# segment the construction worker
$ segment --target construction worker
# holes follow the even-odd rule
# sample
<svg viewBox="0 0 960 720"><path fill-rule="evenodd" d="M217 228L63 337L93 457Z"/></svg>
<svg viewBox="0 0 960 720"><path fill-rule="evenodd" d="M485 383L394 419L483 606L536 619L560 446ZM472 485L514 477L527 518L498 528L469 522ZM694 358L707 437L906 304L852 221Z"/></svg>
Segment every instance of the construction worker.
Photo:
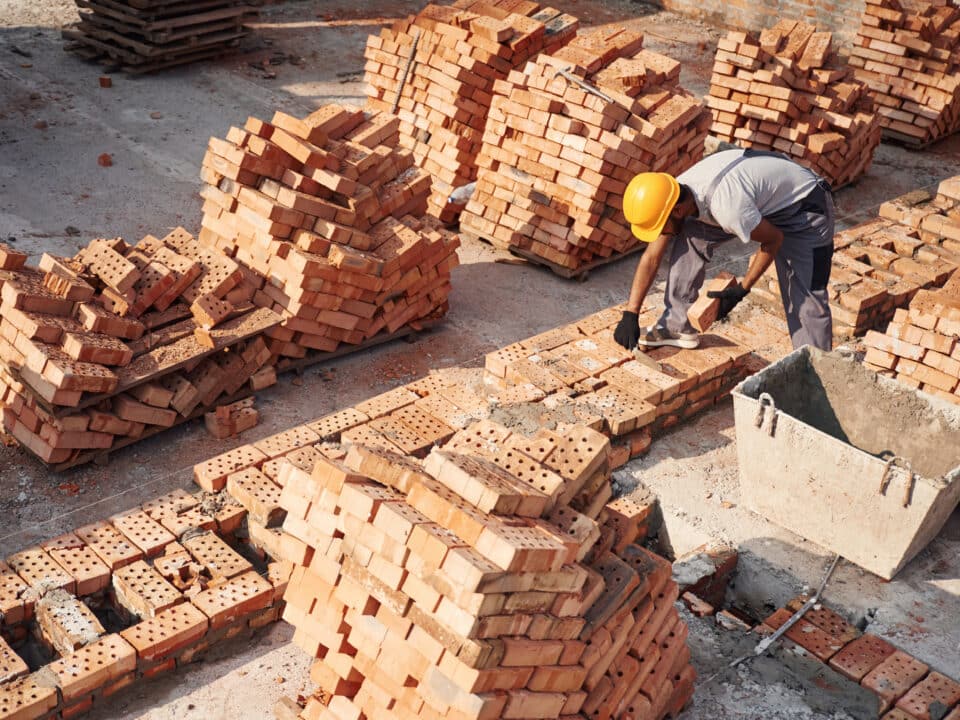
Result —
<svg viewBox="0 0 960 720"><path fill-rule="evenodd" d="M775 264L793 348L809 344L828 351L832 345L832 321L827 292L833 252L834 208L830 186L813 172L774 152L730 150L709 155L676 178L666 173L640 173L629 183L623 199L624 213L637 239L650 244L640 259L633 281L627 308L614 334L617 341L626 348L668 346L695 348L699 343L698 335L687 319L687 311L697 298L704 281L704 269L718 244L734 239L759 244L741 281L725 291L708 293L720 300L719 320L724 318L750 291L771 263ZM664 301L665 309L657 325L640 329L637 316L665 254L670 258Z"/></svg>

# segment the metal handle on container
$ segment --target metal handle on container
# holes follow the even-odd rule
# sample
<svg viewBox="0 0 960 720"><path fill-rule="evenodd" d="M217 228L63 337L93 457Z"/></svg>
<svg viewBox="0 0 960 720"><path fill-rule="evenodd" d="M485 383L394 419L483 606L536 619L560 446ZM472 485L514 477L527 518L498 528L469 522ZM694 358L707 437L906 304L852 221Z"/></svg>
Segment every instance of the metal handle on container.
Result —
<svg viewBox="0 0 960 720"><path fill-rule="evenodd" d="M766 416L766 410L768 406L771 411L770 419L767 430L767 434L772 438L775 433L777 418L777 409L774 401L772 397L769 393L764 392L759 395L758 400L758 411L754 422L755 428L762 429Z"/></svg>
<svg viewBox="0 0 960 720"><path fill-rule="evenodd" d="M904 508L908 507L911 501L916 477L911 464L907 459L894 455L887 459L882 473L879 491L880 495L885 495L891 481L891 472L894 467L898 467L906 472L908 477L902 502Z"/></svg>

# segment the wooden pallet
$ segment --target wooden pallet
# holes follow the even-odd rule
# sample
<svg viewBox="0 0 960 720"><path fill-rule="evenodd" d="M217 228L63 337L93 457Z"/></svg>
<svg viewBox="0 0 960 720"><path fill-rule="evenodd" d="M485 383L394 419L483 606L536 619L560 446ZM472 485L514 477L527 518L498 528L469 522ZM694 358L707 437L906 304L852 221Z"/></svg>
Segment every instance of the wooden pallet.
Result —
<svg viewBox="0 0 960 720"><path fill-rule="evenodd" d="M76 457L64 462L46 466L55 472L62 472L92 462L103 465L107 463L112 453L170 429L203 417L203 415L218 406L230 404L255 395L255 391L250 389L249 384L245 384L243 388L229 396L218 398L213 405L196 408L189 416L178 419L171 427L153 426L135 438L129 437L118 440L110 448L81 451ZM425 320L406 326L393 333L382 333L361 344L345 346L335 351L326 353L317 351L312 351L302 358L281 360L276 367L278 373L293 372L299 373L306 368L319 363L329 361L423 332L430 331L439 324L441 320ZM28 453L30 448L21 445Z"/></svg>
<svg viewBox="0 0 960 720"><path fill-rule="evenodd" d="M511 254L532 264L539 265L549 269L555 274L567 279L575 279L582 282L587 280L591 271L641 252L645 249L646 245L641 243L621 253L614 253L607 257L600 257L575 268L570 268L553 262L527 250L514 246L506 248ZM460 230L461 236L488 244L499 249L504 249L502 243L474 233Z"/></svg>

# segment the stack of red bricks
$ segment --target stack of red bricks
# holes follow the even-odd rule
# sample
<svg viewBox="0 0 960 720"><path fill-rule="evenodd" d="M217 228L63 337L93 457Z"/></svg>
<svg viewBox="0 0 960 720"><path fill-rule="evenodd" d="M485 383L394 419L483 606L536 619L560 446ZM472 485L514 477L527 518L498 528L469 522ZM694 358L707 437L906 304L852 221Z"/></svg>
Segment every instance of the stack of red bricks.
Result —
<svg viewBox="0 0 960 720"><path fill-rule="evenodd" d="M429 204L430 212L445 222L453 222L460 207L447 202L452 191L476 179L476 158L480 151L495 80L502 79L539 52L556 50L571 38L579 25L577 18L529 0L459 0L451 6L427 5L418 15L403 19L367 40L365 78L369 86L367 106L375 110L397 112L400 118L401 145L414 151L418 166L429 172L434 181Z"/></svg>
<svg viewBox="0 0 960 720"><path fill-rule="evenodd" d="M882 720L929 720L934 717L954 720L960 716L960 684L876 635L860 632L840 615L823 605L810 610L785 633L786 643L795 644L842 675L877 694ZM780 628L806 601L806 597L798 597L774 613L757 628L757 632L767 635Z"/></svg>
<svg viewBox="0 0 960 720"><path fill-rule="evenodd" d="M899 309L884 333L870 331L864 339L867 349L864 362L882 374L896 377L899 382L960 404L960 346L956 343L960 332L960 274L956 274L940 291L921 291L914 298L907 309Z"/></svg>
<svg viewBox="0 0 960 720"><path fill-rule="evenodd" d="M923 190L914 192L887 202L881 206L878 219L865 222L836 234L835 246L829 291L835 338L840 340L885 328L898 308L905 308L920 290L940 288L960 265L960 223L955 216L960 202L960 177L942 181L935 195ZM771 268L750 294L770 311L783 314L775 268Z"/></svg>
<svg viewBox="0 0 960 720"><path fill-rule="evenodd" d="M881 137L880 119L866 85L853 77L853 69L838 63L832 45L832 32L818 32L814 26L790 20L782 20L757 36L750 33L732 32L719 41L707 103L713 112L712 133L722 140L754 148L780 151L815 171L837 188L853 182L868 170Z"/></svg>
<svg viewBox="0 0 960 720"><path fill-rule="evenodd" d="M461 431L420 460L363 444L351 445L341 461L318 457L312 469L303 467L302 458L283 464L280 503L287 510L285 556L295 566L285 599L284 618L296 627L294 641L318 659L310 673L326 701L309 698L302 718L376 717L557 718L568 716L662 718L678 714L692 696L694 675L685 641L687 630L673 605L678 595L669 562L634 544L638 523L622 515L615 521L596 497L609 497L609 443L604 436L580 426L550 441L531 439L488 421Z"/></svg>
<svg viewBox="0 0 960 720"><path fill-rule="evenodd" d="M196 497L177 490L108 520L90 524L0 560L0 716L6 719L73 718L103 704L118 690L197 660L214 644L277 621L282 610L282 597L292 567L284 563L263 564L255 554L252 562L237 550L243 548L238 536L246 511L227 498ZM32 672L23 658L44 663Z"/></svg>
<svg viewBox="0 0 960 720"><path fill-rule="evenodd" d="M622 213L622 197L629 181L639 172L656 171L678 174L701 158L710 117L703 105L679 86L680 62L642 48L641 34L615 27L579 36L559 51L543 56L494 85L494 96L481 151L476 189L461 218L461 229L500 246L572 271L592 262L623 254L639 245ZM561 70L599 90L600 96L557 73Z"/></svg>
<svg viewBox="0 0 960 720"><path fill-rule="evenodd" d="M957 53L960 48L960 10L952 0L935 1L911 0L902 3L898 0L868 0L855 44L850 53L850 64L856 67L856 76L869 87L877 103L885 136L915 146L925 145L960 129L960 58Z"/></svg>
<svg viewBox="0 0 960 720"><path fill-rule="evenodd" d="M413 153L398 146L400 121L389 114L328 105L300 120L278 111L269 123L250 117L243 129L232 127L225 140L211 138L202 167L204 211L200 241L225 252L262 279L262 287L253 295L254 302L284 315L285 323L268 333L270 350L275 356L304 357L310 349L330 353L342 344L357 345L384 331L393 333L410 324L445 314L458 239L424 214L431 180L427 173L414 167Z"/></svg>
<svg viewBox="0 0 960 720"><path fill-rule="evenodd" d="M249 302L256 288L235 261L203 247L180 227L161 240L150 235L131 248L121 239L93 241L72 259L43 254L37 269L25 265L26 256L0 247L0 397L6 430L46 463L65 463L84 451L106 450L187 418L201 405L210 406L222 392L235 391L272 359L263 340L256 337L281 319L271 311L254 308ZM233 353L220 352L231 346Z"/></svg>

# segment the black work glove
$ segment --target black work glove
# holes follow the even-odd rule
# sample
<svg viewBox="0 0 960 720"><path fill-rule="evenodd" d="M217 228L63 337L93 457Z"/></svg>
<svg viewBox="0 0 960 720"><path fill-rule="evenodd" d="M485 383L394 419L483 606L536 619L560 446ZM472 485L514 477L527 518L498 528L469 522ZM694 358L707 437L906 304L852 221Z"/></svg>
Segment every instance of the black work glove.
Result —
<svg viewBox="0 0 960 720"><path fill-rule="evenodd" d="M743 299L750 292L739 283L722 291L708 291L707 297L720 300L719 310L717 316L717 320L724 320L729 314Z"/></svg>
<svg viewBox="0 0 960 720"><path fill-rule="evenodd" d="M621 319L614 332L614 338L618 344L629 350L635 349L640 336L640 331L638 321L638 313L628 311L624 311Z"/></svg>

